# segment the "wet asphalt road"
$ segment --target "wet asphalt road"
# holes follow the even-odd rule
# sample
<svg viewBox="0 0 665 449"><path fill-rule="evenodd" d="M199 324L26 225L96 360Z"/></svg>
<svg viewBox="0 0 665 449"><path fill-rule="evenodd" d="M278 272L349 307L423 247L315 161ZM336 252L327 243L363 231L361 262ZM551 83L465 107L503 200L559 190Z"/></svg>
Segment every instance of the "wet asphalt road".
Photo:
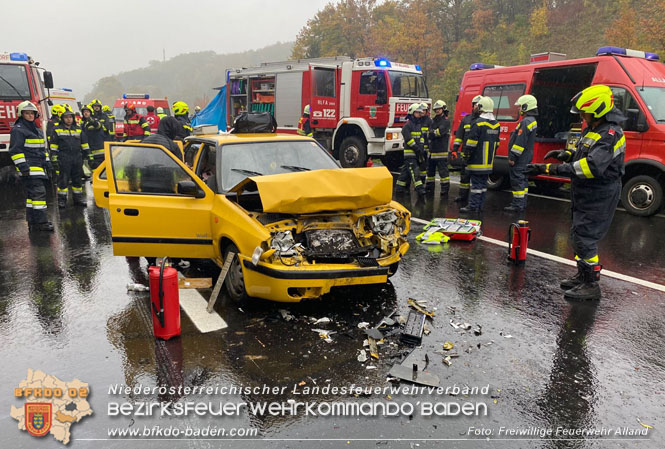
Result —
<svg viewBox="0 0 665 449"><path fill-rule="evenodd" d="M22 405L11 393L30 368L40 369L67 381L76 378L91 384L94 415L73 426L71 447L248 447L341 447L378 448L443 447L441 439L452 439L444 447L561 448L663 447L665 423L665 294L641 286L604 277L602 302L591 304L572 304L563 300L557 281L574 270L557 262L531 257L522 269L505 264L505 249L482 241L449 243L437 248L418 246L413 239L422 226L413 223L412 246L388 286L339 290L319 301L285 307L296 318L286 322L278 311L282 306L260 301L242 311L223 300L217 309L230 328L202 335L184 314L181 337L163 343L152 338L147 293L127 293L126 282L146 282L145 262L113 256L106 213L91 204L85 209L49 210L58 229L53 236L28 237L21 193L5 193L0 208L1 237L0 246L0 355L4 394L0 395L0 447L62 447L50 436L39 441L16 429L16 422L8 416L10 405ZM108 417L106 411L110 401L285 401L289 400L325 402L486 402L489 416L425 417L421 413L395 417L305 417L301 416L200 418ZM356 360L365 338L357 323L377 323L387 312L408 315L407 298L423 299L436 313L421 346L408 356L421 365L440 378L441 387L490 385L488 395L373 395L292 394L293 385L384 387L390 366L401 361L411 352L392 335L379 348L380 360L361 363ZM656 282L663 282L662 218L641 219L618 213L609 236L601 247L601 261L609 269ZM210 441L106 440L108 428L142 428L155 425L245 427L258 430L260 440L224 442ZM527 216L534 230L530 247L565 257L569 256L567 203L558 200L531 201ZM497 440L500 426L512 428L642 428L637 419L652 426L647 440ZM179 395L109 395L109 384L152 386L286 386L285 394L183 397ZM483 220L485 235L503 240L511 217L500 211L510 195L490 192ZM409 197L399 199L421 218L456 216L456 205L435 200L413 205ZM467 435L470 426L492 430L491 440ZM482 326L482 335L452 327L450 321ZM454 343L452 365L443 364L442 343ZM312 328L330 329L332 342L324 342ZM330 324L311 325L311 318L331 318Z"/></svg>

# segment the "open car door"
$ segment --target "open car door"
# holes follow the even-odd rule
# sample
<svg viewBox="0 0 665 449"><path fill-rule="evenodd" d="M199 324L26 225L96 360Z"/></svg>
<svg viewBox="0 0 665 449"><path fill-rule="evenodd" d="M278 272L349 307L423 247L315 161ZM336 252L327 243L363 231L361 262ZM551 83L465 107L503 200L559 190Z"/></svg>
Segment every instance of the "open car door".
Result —
<svg viewBox="0 0 665 449"><path fill-rule="evenodd" d="M111 220L114 255L122 256L214 258L211 226L211 211L215 194L181 161L160 145L109 141L105 147L106 159L106 174L108 190L108 207ZM95 191L96 197L105 193ZM94 175L102 175L97 170Z"/></svg>

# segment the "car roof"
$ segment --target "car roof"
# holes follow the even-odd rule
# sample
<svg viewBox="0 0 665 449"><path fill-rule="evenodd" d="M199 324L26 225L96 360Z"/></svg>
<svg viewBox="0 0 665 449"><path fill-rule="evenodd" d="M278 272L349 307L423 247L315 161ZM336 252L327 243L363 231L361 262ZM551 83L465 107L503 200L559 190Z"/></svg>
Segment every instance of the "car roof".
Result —
<svg viewBox="0 0 665 449"><path fill-rule="evenodd" d="M230 143L257 142L284 141L303 141L316 142L314 138L294 134L280 133L260 133L238 134L223 133L221 134L208 134L192 135L186 138L185 141L195 140L211 142L214 142L218 145Z"/></svg>

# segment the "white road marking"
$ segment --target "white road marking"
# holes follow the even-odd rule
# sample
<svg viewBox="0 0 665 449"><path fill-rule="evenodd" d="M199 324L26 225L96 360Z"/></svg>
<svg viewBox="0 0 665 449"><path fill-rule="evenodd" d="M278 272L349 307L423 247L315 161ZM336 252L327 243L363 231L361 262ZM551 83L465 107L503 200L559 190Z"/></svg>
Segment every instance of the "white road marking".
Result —
<svg viewBox="0 0 665 449"><path fill-rule="evenodd" d="M200 332L206 333L227 328L227 324L217 312L207 313L207 302L203 296L195 289L179 289L180 305L185 312Z"/></svg>
<svg viewBox="0 0 665 449"><path fill-rule="evenodd" d="M603 269L602 274L606 276L625 281L663 292L665 292L665 285L655 283L612 271ZM528 248L527 253L532 255L550 260L571 266L576 266L576 262L572 260L567 259L547 253ZM509 243L481 235L478 239L490 243L507 248ZM412 217L411 221L422 224L426 224L430 222L416 217Z"/></svg>

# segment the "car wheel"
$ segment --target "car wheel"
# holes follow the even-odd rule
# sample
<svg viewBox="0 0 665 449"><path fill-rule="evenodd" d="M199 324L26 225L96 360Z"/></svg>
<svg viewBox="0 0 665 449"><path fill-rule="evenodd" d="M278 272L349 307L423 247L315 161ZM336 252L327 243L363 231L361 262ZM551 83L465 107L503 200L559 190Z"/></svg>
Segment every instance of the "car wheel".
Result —
<svg viewBox="0 0 665 449"><path fill-rule="evenodd" d="M239 257L238 258L239 249L232 243L225 248L223 261L225 260L229 252L232 252L236 254L230 267L225 280L224 283L226 290L232 301L238 305L244 305L249 298L246 292L243 273Z"/></svg>
<svg viewBox="0 0 665 449"><path fill-rule="evenodd" d="M350 136L343 139L339 152L339 159L343 168L351 168L364 167L367 160L367 146L362 138L355 136Z"/></svg>
<svg viewBox="0 0 665 449"><path fill-rule="evenodd" d="M661 185L656 178L646 175L640 175L629 179L623 187L621 199L623 207L632 215L641 216L650 216L656 213L661 207L663 200L663 190Z"/></svg>
<svg viewBox="0 0 665 449"><path fill-rule="evenodd" d="M399 267L399 262L395 262L389 266L388 272L388 276L389 278L393 276L397 271Z"/></svg>
<svg viewBox="0 0 665 449"><path fill-rule="evenodd" d="M489 175L487 187L490 190L499 190L503 189L506 183L506 176L500 175L493 173Z"/></svg>
<svg viewBox="0 0 665 449"><path fill-rule="evenodd" d="M399 172L402 165L404 161L403 151L391 151L381 158L381 161L384 166L388 168L389 171L394 172Z"/></svg>

